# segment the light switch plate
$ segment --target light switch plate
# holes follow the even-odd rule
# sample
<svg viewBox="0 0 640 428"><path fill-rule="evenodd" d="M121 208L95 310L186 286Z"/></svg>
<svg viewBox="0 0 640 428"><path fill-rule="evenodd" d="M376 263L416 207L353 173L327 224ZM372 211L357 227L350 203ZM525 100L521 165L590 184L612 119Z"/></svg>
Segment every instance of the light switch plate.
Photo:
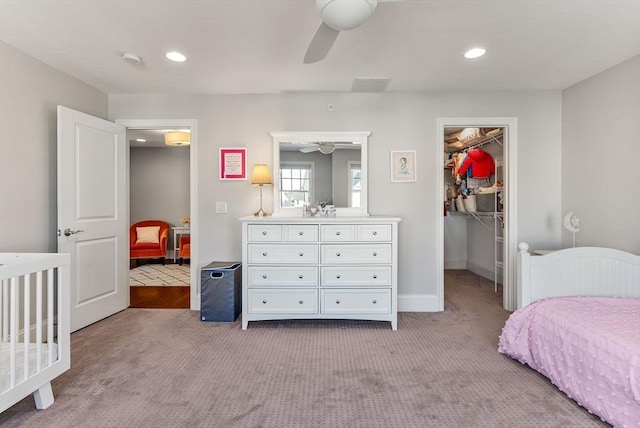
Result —
<svg viewBox="0 0 640 428"><path fill-rule="evenodd" d="M216 202L216 213L227 213L227 202Z"/></svg>

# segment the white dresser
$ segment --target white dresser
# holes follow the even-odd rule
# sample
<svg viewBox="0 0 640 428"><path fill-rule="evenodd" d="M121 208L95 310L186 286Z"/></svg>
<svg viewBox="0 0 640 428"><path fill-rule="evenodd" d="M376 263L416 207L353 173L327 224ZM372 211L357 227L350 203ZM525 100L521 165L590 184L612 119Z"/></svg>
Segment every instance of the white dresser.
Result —
<svg viewBox="0 0 640 428"><path fill-rule="evenodd" d="M259 218L253 216L240 218L243 228L242 283L242 328L247 329L249 321L283 319L356 319L390 321L393 330L397 330L397 234L399 218L370 216L364 217L306 218L273 217Z"/></svg>

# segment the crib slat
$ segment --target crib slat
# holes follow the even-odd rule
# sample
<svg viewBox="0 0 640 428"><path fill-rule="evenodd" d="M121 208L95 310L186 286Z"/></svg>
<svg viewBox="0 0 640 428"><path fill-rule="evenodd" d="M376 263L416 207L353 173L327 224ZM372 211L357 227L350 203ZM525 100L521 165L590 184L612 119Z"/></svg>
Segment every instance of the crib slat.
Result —
<svg viewBox="0 0 640 428"><path fill-rule="evenodd" d="M24 298L23 310L24 314L23 329L23 375L22 380L28 379L29 375L29 363L30 351L29 347L30 341L30 335L31 315L30 311L31 295L31 274L27 274L23 276Z"/></svg>
<svg viewBox="0 0 640 428"><path fill-rule="evenodd" d="M54 296L54 268L47 269L47 335L48 357L48 367L53 363L54 334L54 309L53 300L52 296Z"/></svg>
<svg viewBox="0 0 640 428"><path fill-rule="evenodd" d="M36 371L39 372L42 370L42 321L42 293L42 271L38 271L36 275Z"/></svg>
<svg viewBox="0 0 640 428"><path fill-rule="evenodd" d="M10 318L10 351L9 366L10 378L9 387L11 388L15 387L16 377L16 360L18 328L18 318L12 314L17 314L18 300L18 293L17 286L18 278L15 277L11 278L10 297L10 307L9 311L12 316Z"/></svg>
<svg viewBox="0 0 640 428"><path fill-rule="evenodd" d="M8 296L9 290L9 279L2 279L2 309L3 313L2 318L2 341L7 343L8 339L8 335L9 331L8 329L9 323L8 324L9 316L9 300Z"/></svg>

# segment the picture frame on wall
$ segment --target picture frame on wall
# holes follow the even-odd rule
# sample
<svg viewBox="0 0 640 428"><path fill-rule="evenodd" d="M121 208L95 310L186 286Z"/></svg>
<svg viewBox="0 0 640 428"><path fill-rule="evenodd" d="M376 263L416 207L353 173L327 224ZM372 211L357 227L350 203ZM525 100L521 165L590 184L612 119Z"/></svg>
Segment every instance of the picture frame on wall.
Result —
<svg viewBox="0 0 640 428"><path fill-rule="evenodd" d="M247 180L247 148L220 148L219 155L219 180Z"/></svg>
<svg viewBox="0 0 640 428"><path fill-rule="evenodd" d="M401 151L390 151L391 173L391 182L417 182L416 157L416 150L403 150Z"/></svg>

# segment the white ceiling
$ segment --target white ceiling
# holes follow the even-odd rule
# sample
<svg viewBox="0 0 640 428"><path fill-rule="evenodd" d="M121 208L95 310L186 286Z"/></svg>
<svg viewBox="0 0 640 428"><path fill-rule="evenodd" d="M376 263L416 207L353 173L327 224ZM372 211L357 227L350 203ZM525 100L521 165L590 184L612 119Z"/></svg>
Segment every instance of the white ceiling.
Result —
<svg viewBox="0 0 640 428"><path fill-rule="evenodd" d="M517 90L561 90L640 53L640 0L410 0L379 3L371 19L359 28L341 33L325 60L314 64L302 64L306 49L321 21L314 0L0 0L0 40L109 94L132 93L267 93L317 91L351 91L353 79L359 77L392 78L386 91ZM479 45L485 47L488 54L476 60L465 60L462 55L467 49ZM182 51L189 61L179 64L165 60L164 53L171 50ZM139 55L144 63L138 66L123 61L120 56L126 52Z"/></svg>

